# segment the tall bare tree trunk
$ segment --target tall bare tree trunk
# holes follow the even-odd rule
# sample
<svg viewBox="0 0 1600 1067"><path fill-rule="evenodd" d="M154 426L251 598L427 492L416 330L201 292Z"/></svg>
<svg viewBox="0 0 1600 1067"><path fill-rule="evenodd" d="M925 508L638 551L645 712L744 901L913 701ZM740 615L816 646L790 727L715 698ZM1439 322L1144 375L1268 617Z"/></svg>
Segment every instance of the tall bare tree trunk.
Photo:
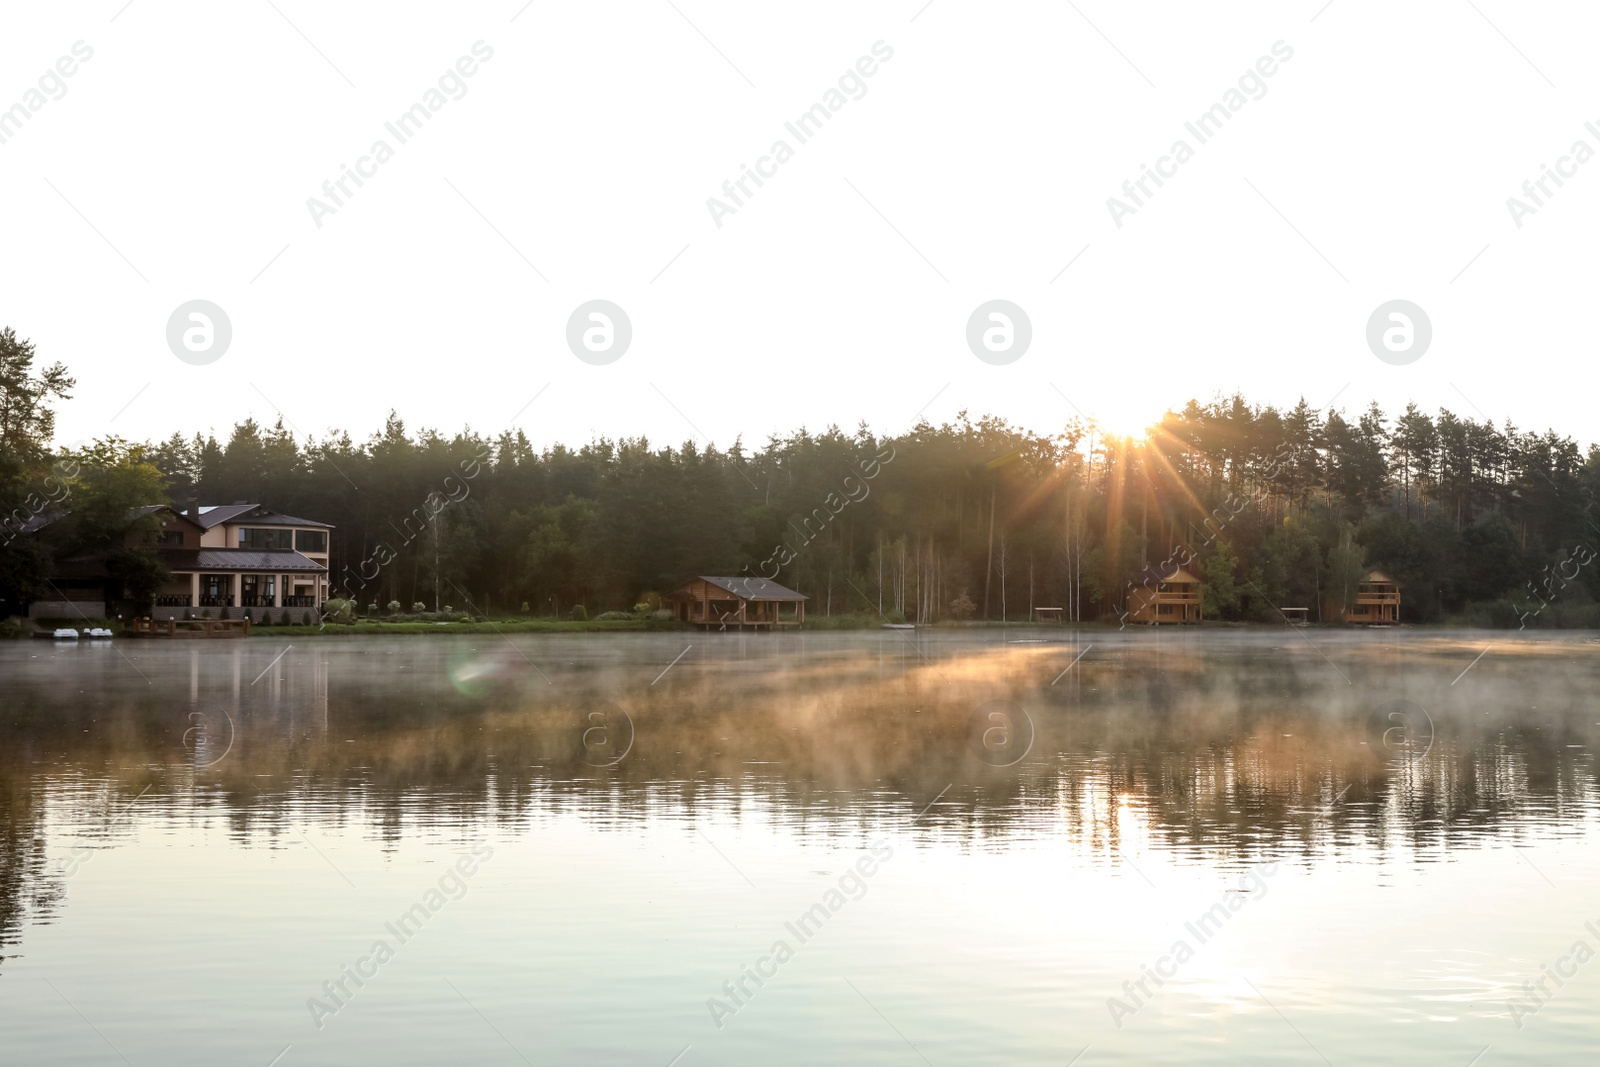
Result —
<svg viewBox="0 0 1600 1067"><path fill-rule="evenodd" d="M993 564L995 503L995 487L991 485L991 500L985 580L983 609L985 621L989 620L990 590L990 584L992 576Z"/></svg>

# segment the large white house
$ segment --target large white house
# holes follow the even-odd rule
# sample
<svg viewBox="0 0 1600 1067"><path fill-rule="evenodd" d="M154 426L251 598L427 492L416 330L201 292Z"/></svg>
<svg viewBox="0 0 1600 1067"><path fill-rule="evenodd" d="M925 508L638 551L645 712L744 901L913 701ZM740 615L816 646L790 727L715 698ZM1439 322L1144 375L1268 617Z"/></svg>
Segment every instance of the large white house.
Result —
<svg viewBox="0 0 1600 1067"><path fill-rule="evenodd" d="M172 574L172 580L157 593L151 613L153 618L218 617L227 608L232 618L243 618L246 610L258 621L270 609L276 621L286 609L296 623L309 611L314 619L329 596L328 560L331 525L279 513L258 504L242 502L229 505L191 506L181 509L159 504L139 509L138 517L156 517L160 532L136 529L127 534L129 547L154 547ZM35 618L108 617L126 612L131 606L119 603L120 591L111 582L100 557L92 555L58 561L54 571L51 599L32 602L28 613Z"/></svg>

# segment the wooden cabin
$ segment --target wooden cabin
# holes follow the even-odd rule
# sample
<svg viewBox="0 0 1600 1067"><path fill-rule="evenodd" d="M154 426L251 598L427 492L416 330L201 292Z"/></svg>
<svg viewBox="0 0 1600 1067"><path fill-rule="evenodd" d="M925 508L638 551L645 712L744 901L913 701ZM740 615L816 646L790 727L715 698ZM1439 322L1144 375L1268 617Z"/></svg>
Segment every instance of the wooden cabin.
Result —
<svg viewBox="0 0 1600 1067"><path fill-rule="evenodd" d="M1371 570L1357 587L1353 603L1345 615L1345 621L1354 624L1393 624L1398 622L1400 602L1400 584L1379 570Z"/></svg>
<svg viewBox="0 0 1600 1067"><path fill-rule="evenodd" d="M1129 592L1127 621L1154 625L1174 623L1199 623L1201 619L1201 580L1181 565L1171 564L1164 568L1147 566L1139 582Z"/></svg>
<svg viewBox="0 0 1600 1067"><path fill-rule="evenodd" d="M662 607L680 621L705 628L770 629L801 626L804 619L806 596L764 578L700 576L661 597Z"/></svg>

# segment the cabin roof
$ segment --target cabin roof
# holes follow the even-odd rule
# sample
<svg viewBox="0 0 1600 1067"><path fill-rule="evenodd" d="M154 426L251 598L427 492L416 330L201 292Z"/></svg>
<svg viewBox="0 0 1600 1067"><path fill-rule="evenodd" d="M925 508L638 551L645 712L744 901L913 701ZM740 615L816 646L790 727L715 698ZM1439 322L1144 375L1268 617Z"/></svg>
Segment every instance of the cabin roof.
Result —
<svg viewBox="0 0 1600 1067"><path fill-rule="evenodd" d="M698 580L706 582L747 601L806 601L810 597L761 577L728 576L711 576L699 575Z"/></svg>
<svg viewBox="0 0 1600 1067"><path fill-rule="evenodd" d="M1377 582L1399 585L1395 580L1381 571L1374 569L1369 572L1364 580L1368 582L1379 583Z"/></svg>

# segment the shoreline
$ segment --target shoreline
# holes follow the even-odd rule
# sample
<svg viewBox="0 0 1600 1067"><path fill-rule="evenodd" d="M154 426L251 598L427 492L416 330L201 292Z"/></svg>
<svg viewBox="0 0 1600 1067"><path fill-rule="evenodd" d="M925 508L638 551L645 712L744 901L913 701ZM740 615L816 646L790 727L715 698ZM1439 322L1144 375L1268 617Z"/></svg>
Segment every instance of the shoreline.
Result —
<svg viewBox="0 0 1600 1067"><path fill-rule="evenodd" d="M674 620L645 619L571 620L513 618L453 622L359 620L348 624L252 626L249 636L297 637L468 635L651 633L735 633L737 628L707 630ZM1476 631L1498 633L1598 633L1600 628L1497 628L1454 623L1401 623L1378 626L1327 622L1290 626L1280 622L1210 620L1199 624L1152 626L1144 624L1119 625L1115 620L1059 624L1016 621L949 621L914 625L913 631L963 632L993 630L1007 631L1099 633L1144 632L1165 633L1287 631L1323 633L1381 631L1441 633ZM799 633L871 632L889 629L882 618L857 616L810 619ZM52 628L69 626L80 631L88 627L111 626L117 638L133 639L124 633L120 620L82 619L78 620L32 620L35 631L0 635L17 639L47 635Z"/></svg>

